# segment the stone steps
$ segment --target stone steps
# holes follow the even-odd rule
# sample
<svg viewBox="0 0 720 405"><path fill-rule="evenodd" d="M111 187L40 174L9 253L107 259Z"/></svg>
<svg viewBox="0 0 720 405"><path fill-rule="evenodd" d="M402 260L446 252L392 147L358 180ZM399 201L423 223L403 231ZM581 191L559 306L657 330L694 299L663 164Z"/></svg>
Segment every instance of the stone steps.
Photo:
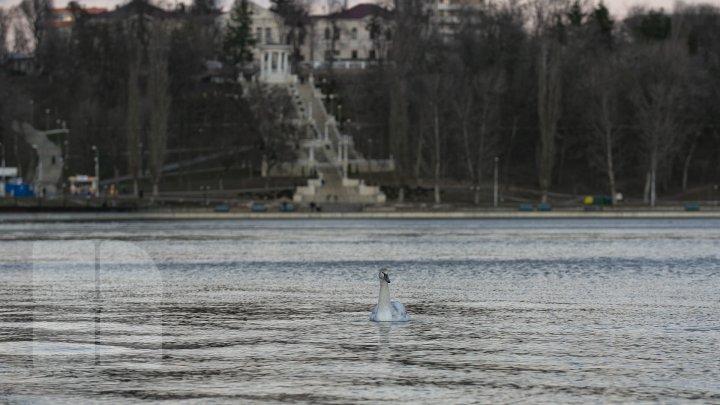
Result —
<svg viewBox="0 0 720 405"><path fill-rule="evenodd" d="M327 113L311 82L292 85L289 91L298 109L299 116L306 118L310 117L318 139L326 139L326 142L320 142L328 147L319 147L314 149L317 162L325 164L316 167L319 178L308 180L307 186L298 187L293 199L297 203L353 203L368 204L385 203L385 196L378 187L366 186L361 180L344 178L341 174L342 168L341 163L338 158L338 149L341 135L335 125L334 118ZM347 154L352 157L360 156L350 143Z"/></svg>

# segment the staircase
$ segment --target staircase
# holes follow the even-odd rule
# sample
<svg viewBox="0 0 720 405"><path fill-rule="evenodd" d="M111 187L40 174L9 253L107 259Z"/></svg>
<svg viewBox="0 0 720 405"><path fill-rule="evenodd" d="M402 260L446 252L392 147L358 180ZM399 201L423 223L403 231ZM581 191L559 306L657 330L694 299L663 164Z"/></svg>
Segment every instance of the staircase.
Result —
<svg viewBox="0 0 720 405"><path fill-rule="evenodd" d="M63 129L47 131L39 131L29 124L24 122L23 123L13 122L13 130L18 133L23 135L27 143L35 148L37 155L38 161L34 179L34 190L37 195L44 191L47 194L53 194L57 193L57 186L61 180L63 168L63 159L61 147L48 139L47 135L57 133L67 133L67 130Z"/></svg>
<svg viewBox="0 0 720 405"><path fill-rule="evenodd" d="M298 111L298 115L308 121L315 138L306 141L303 146L308 149L308 153L302 156L307 158L308 164L315 169L318 177L308 180L307 186L298 187L294 195L294 201L298 203L322 203L327 202L372 204L386 202L386 197L377 186L368 186L361 180L348 178L346 174L350 158L357 159L362 158L353 146L351 138L340 134L333 116L327 113L322 102L322 94L314 88L312 80L307 83L294 83L289 86L289 91Z"/></svg>

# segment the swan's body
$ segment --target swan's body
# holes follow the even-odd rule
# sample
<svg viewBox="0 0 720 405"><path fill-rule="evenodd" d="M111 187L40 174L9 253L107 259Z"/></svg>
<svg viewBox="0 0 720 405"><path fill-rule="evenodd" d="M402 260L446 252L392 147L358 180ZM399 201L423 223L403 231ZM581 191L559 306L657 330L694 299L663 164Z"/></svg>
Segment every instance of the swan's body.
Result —
<svg viewBox="0 0 720 405"><path fill-rule="evenodd" d="M380 289L379 293L378 304L373 307L370 317L370 321L381 322L402 322L409 321L410 317L407 313L403 304L399 302L390 300L389 283L390 282L389 277L385 271L380 271Z"/></svg>

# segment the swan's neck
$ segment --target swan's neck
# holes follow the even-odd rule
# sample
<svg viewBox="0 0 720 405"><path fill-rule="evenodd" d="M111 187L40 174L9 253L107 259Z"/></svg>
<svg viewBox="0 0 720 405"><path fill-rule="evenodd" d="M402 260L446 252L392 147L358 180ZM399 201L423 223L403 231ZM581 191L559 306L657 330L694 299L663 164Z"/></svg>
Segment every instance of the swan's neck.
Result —
<svg viewBox="0 0 720 405"><path fill-rule="evenodd" d="M390 308L390 301L389 284L382 279L380 282L380 287L378 303L378 309Z"/></svg>

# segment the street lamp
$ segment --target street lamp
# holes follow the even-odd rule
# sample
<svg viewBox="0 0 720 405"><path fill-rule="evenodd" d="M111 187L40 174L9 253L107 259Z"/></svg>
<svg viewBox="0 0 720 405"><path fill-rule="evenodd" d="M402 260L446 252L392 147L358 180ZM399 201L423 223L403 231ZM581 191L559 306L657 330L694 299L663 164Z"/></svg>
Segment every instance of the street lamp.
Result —
<svg viewBox="0 0 720 405"><path fill-rule="evenodd" d="M340 122L341 128L342 126L342 104L338 104L337 108L338 122Z"/></svg>
<svg viewBox="0 0 720 405"><path fill-rule="evenodd" d="M35 152L37 157L38 163L37 168L38 166L38 172L37 176L38 180L38 185L42 184L42 160L39 153L38 146L35 144L33 144L32 147Z"/></svg>
<svg viewBox="0 0 720 405"><path fill-rule="evenodd" d="M95 196L99 198L99 188L100 184L99 171L99 149L95 146L97 145L92 145L92 149L95 153L94 161L95 165L95 185L96 183L95 192Z"/></svg>
<svg viewBox="0 0 720 405"><path fill-rule="evenodd" d="M334 101L335 95L331 93L331 94L328 95L329 101L329 110L331 114L333 113L334 109Z"/></svg>
<svg viewBox="0 0 720 405"><path fill-rule="evenodd" d="M2 148L2 152L1 167L5 168L5 148L3 143L0 143L0 148Z"/></svg>
<svg viewBox="0 0 720 405"><path fill-rule="evenodd" d="M141 177L143 174L143 156L144 158L143 149L143 142L139 142L138 144L139 150L139 161L138 159L139 173ZM201 127L198 131L202 133L203 129Z"/></svg>
<svg viewBox="0 0 720 405"><path fill-rule="evenodd" d="M63 142L64 149L63 150L63 170L67 170L67 159L68 161L69 152L68 148L69 148L67 139L66 138Z"/></svg>
<svg viewBox="0 0 720 405"><path fill-rule="evenodd" d="M499 157L496 156L494 159L494 180L493 199L493 203L494 207L498 207L498 167Z"/></svg>
<svg viewBox="0 0 720 405"><path fill-rule="evenodd" d="M45 129L47 130L51 129L49 127L49 118L50 110L51 109L47 108L45 110Z"/></svg>
<svg viewBox="0 0 720 405"><path fill-rule="evenodd" d="M204 205L209 205L208 193L210 189L210 186L208 185L202 185L204 186L200 186L200 190L204 192L203 193Z"/></svg>
<svg viewBox="0 0 720 405"><path fill-rule="evenodd" d="M372 138L368 138L368 153L367 157L368 165L368 171L371 172L372 172L372 152L373 140Z"/></svg>
<svg viewBox="0 0 720 405"><path fill-rule="evenodd" d="M18 143L18 133L14 131L14 143L13 141L14 150L15 164L17 167L18 172L17 175L21 180L22 178L22 166L19 162Z"/></svg>

